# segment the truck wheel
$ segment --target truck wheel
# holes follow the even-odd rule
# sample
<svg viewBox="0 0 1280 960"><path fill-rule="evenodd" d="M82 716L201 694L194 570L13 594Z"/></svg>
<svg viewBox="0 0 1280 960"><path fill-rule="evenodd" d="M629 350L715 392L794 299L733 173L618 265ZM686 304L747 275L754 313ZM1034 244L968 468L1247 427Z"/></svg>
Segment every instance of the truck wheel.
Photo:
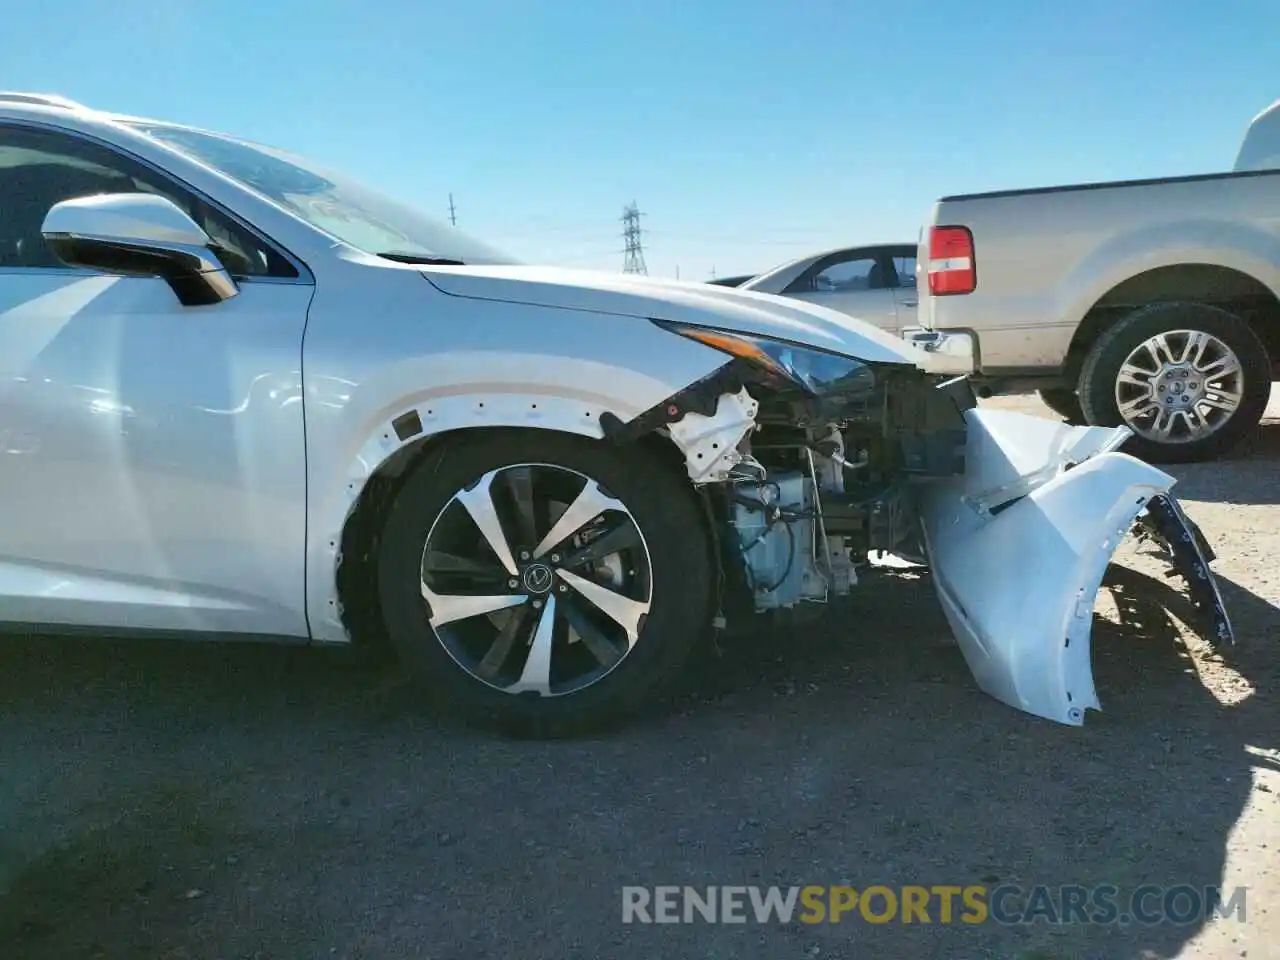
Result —
<svg viewBox="0 0 1280 960"><path fill-rule="evenodd" d="M616 721L671 692L687 657L711 621L711 553L695 496L684 479L641 449L617 449L593 440L542 431L503 431L443 446L415 468L390 509L377 557L378 588L384 623L398 654L418 679L464 719L520 736L551 737L584 732Z"/></svg>
<svg viewBox="0 0 1280 960"><path fill-rule="evenodd" d="M1260 422L1271 392L1271 363L1265 345L1246 322L1223 309L1195 303L1166 302L1148 305L1124 317L1100 336L1085 359L1081 373L1079 393L1083 414L1089 424L1107 426L1126 425L1135 432L1126 449L1149 462L1191 462L1211 459L1229 450Z"/></svg>
<svg viewBox="0 0 1280 960"><path fill-rule="evenodd" d="M1072 425L1080 425L1085 423L1078 394L1072 389L1040 389L1038 393L1041 400L1049 409L1060 416L1063 420Z"/></svg>

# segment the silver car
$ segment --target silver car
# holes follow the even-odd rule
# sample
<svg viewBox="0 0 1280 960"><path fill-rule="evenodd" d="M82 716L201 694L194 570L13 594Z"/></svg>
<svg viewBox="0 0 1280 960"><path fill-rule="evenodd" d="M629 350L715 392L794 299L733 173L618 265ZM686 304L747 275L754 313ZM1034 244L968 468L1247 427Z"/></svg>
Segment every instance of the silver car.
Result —
<svg viewBox="0 0 1280 960"><path fill-rule="evenodd" d="M56 97L0 93L0 600L7 624L141 635L263 637L321 644L390 643L418 677L462 716L540 734L559 734L615 720L667 693L700 639L753 615L844 597L887 573L881 558L931 566L938 596L979 685L999 699L1036 715L1076 725L1097 701L1088 657L1092 599L1120 535L1132 527L1164 545L1220 643L1232 639L1203 543L1171 497L1172 477L1114 450L1129 434L977 409L967 382L937 377L932 355L852 317L802 301L706 285L523 265L335 172L277 150L174 124L107 114Z"/></svg>
<svg viewBox="0 0 1280 960"><path fill-rule="evenodd" d="M786 262L742 283L740 289L797 298L855 316L895 335L917 327L916 261L917 243L901 243L854 246L812 254Z"/></svg>

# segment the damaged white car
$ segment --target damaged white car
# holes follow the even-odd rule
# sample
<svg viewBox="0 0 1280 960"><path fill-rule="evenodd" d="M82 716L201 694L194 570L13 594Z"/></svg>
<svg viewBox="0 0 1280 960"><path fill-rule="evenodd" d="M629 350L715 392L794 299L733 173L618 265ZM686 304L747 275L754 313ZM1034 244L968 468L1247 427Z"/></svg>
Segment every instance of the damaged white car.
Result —
<svg viewBox="0 0 1280 960"><path fill-rule="evenodd" d="M930 355L850 317L806 303L705 285L526 267L342 176L281 152L181 126L100 113L56 97L0 93L0 432L0 597L8 624L184 636L265 637L333 645L388 639L415 673L462 715L549 734L611 721L667 692L696 643L715 625L850 594L880 575L870 556L886 552L926 565L977 682L996 698L1034 714L1077 725L1096 700L1088 640L1094 596L1114 549L1134 527L1163 543L1219 643L1232 640L1204 542L1170 495L1173 478L1116 450L1127 434L978 409L967 383L932 374Z"/></svg>

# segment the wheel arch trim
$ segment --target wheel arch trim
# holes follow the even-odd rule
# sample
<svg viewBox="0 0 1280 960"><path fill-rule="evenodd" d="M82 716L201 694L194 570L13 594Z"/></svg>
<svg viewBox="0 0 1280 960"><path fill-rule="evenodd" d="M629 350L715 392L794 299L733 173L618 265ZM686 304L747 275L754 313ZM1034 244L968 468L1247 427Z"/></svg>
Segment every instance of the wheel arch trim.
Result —
<svg viewBox="0 0 1280 960"><path fill-rule="evenodd" d="M1229 222L1209 221L1187 221L1176 223L1162 223L1141 230L1124 233L1103 244L1065 273L1057 287L1057 314L1062 322L1071 323L1078 334L1087 317L1111 292L1141 275L1178 267L1218 268L1234 272L1260 285L1280 300L1280 239L1251 227ZM1073 333L1073 347L1078 347Z"/></svg>
<svg viewBox="0 0 1280 960"><path fill-rule="evenodd" d="M1220 306L1217 302L1194 296L1173 295L1135 305L1108 302L1108 298L1127 286L1164 273L1173 273L1185 268L1211 272L1230 277L1242 286L1253 285L1260 296L1267 295L1280 307L1280 292L1258 277L1259 270L1250 271L1222 263L1192 262L1180 260L1133 273L1106 288L1086 306L1072 337L1064 367L1078 374L1086 354L1102 334L1121 317L1158 303L1189 303Z"/></svg>
<svg viewBox="0 0 1280 960"><path fill-rule="evenodd" d="M341 605L339 572L346 530L375 477L398 480L416 463L426 444L451 441L483 429L536 429L603 440L606 434L600 418L624 416L628 421L643 411L571 386L551 392L543 388L504 389L495 384L489 391L473 387L434 391L422 398L406 399L383 411L354 456L348 460L345 474L324 490L312 491L317 505L308 535L307 604L312 642L324 644L348 644L353 638Z"/></svg>

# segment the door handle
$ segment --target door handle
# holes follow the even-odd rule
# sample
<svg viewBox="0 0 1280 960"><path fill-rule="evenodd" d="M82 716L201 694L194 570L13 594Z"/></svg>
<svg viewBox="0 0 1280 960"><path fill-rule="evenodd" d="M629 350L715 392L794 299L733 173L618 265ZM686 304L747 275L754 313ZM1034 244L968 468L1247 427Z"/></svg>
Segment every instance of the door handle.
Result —
<svg viewBox="0 0 1280 960"><path fill-rule="evenodd" d="M911 307L916 307L918 304L918 300L905 300L901 301L902 306Z"/></svg>

